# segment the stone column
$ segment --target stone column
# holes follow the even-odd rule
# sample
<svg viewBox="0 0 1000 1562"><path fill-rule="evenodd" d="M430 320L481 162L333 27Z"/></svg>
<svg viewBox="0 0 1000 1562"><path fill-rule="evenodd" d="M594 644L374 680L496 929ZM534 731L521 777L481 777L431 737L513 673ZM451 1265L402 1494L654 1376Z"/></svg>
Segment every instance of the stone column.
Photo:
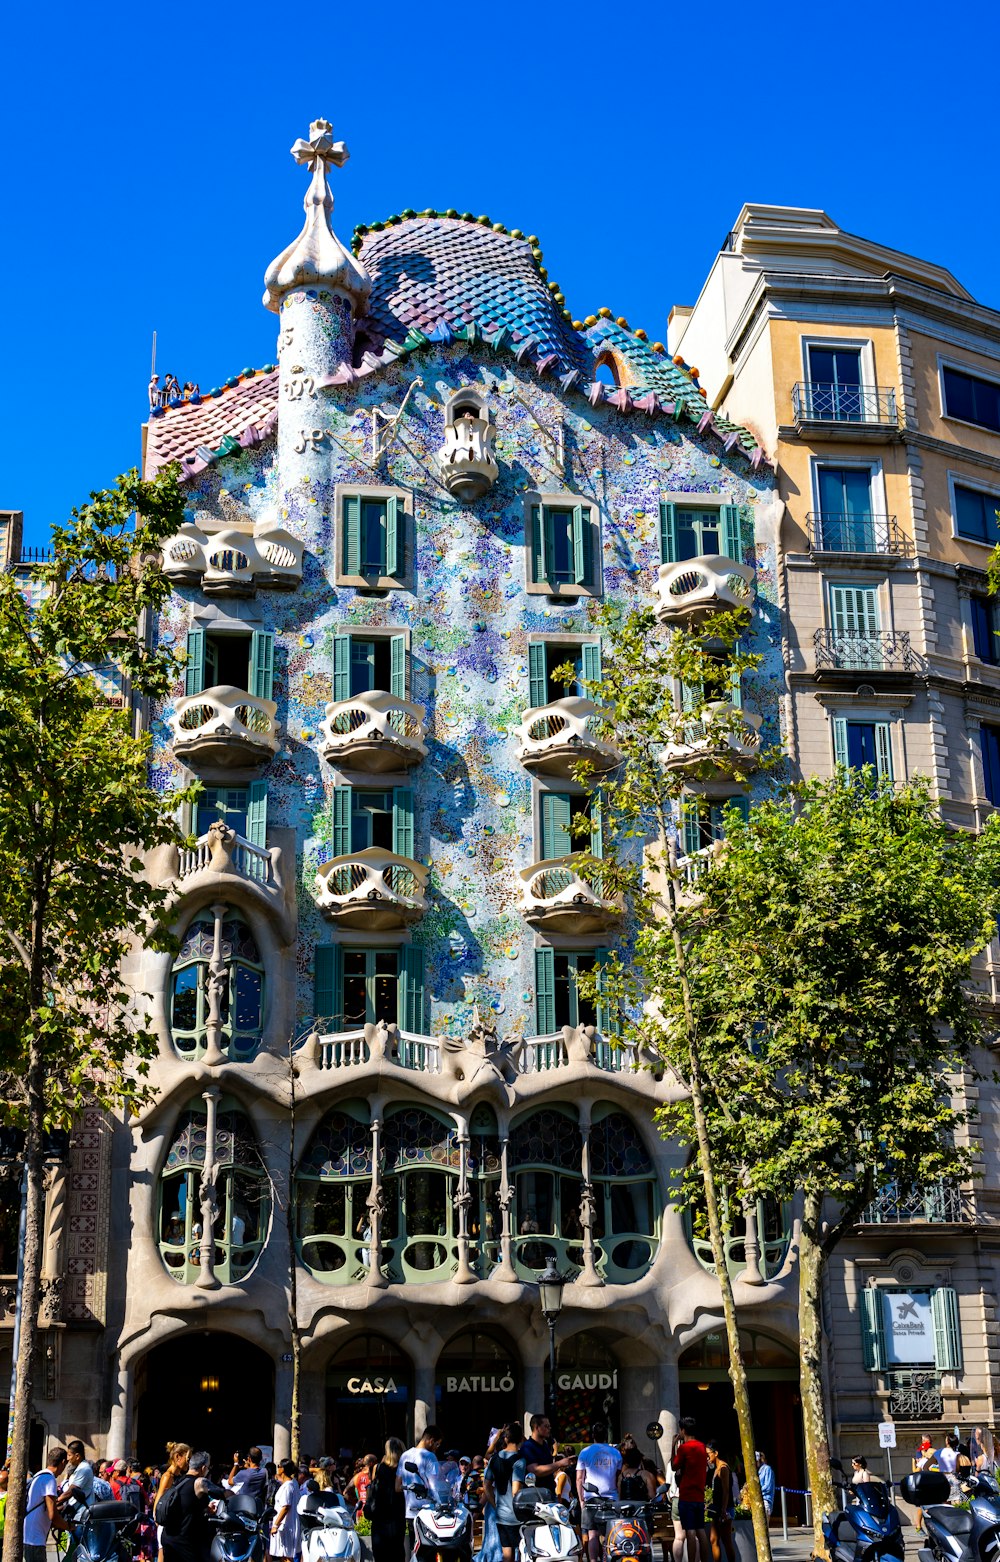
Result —
<svg viewBox="0 0 1000 1562"><path fill-rule="evenodd" d="M757 1204L755 1200L744 1201L745 1235L745 1256L746 1266L740 1277L743 1283L750 1285L763 1285L765 1281L760 1268L762 1249L759 1234L757 1214Z"/></svg>
<svg viewBox="0 0 1000 1562"><path fill-rule="evenodd" d="M216 1237L215 1226L218 1210L216 1181L217 1177L216 1148L217 1111L220 1092L218 1086L212 1085L202 1093L206 1104L206 1133L205 1156L199 1187L199 1205L202 1231L199 1252L200 1273L196 1283L199 1288L216 1289L220 1285L214 1269Z"/></svg>
<svg viewBox="0 0 1000 1562"><path fill-rule="evenodd" d="M547 1362L547 1333L544 1342L539 1340L534 1330L524 1332L521 1343L529 1349L523 1364L523 1396L525 1436L529 1431L530 1415L543 1413L545 1409L545 1370Z"/></svg>
<svg viewBox="0 0 1000 1562"><path fill-rule="evenodd" d="M389 1284L382 1272L381 1236L383 1215L385 1208L385 1197L381 1182L381 1125L380 1108L373 1100L371 1125L372 1147L372 1179L366 1205L368 1211L370 1232L369 1247L368 1284L374 1288L384 1288Z"/></svg>
<svg viewBox="0 0 1000 1562"><path fill-rule="evenodd" d="M456 1141L459 1149L459 1170L458 1187L453 1200L457 1218L457 1267L454 1279L456 1284L464 1285L472 1283L477 1279L469 1264L469 1210L472 1200L468 1179L469 1151L470 1144L467 1117L455 1112L454 1117L457 1129Z"/></svg>
<svg viewBox="0 0 1000 1562"><path fill-rule="evenodd" d="M509 1135L501 1129L501 1161L500 1184L498 1199L500 1210L500 1264L490 1279L516 1282L517 1278L513 1263L513 1213L514 1187L509 1178L508 1165L508 1153Z"/></svg>
<svg viewBox="0 0 1000 1562"><path fill-rule="evenodd" d="M133 1374L131 1365L124 1365L119 1361L106 1447L107 1457L111 1459L130 1458L133 1451Z"/></svg>
<svg viewBox="0 0 1000 1562"><path fill-rule="evenodd" d="M674 1437L678 1429L679 1419L679 1378L676 1361L661 1360L657 1368L659 1408L655 1418L663 1428L663 1435L659 1443L660 1455L664 1470L668 1470Z"/></svg>
<svg viewBox="0 0 1000 1562"><path fill-rule="evenodd" d="M275 1380L273 1456L276 1463L291 1456L291 1422L293 1379L293 1367L291 1361L284 1361L280 1357L290 1353L282 1349L275 1363Z"/></svg>
<svg viewBox="0 0 1000 1562"><path fill-rule="evenodd" d="M211 1066L216 1066L226 1060L222 1048L223 1033L222 1024L223 1001L229 976L221 951L222 920L227 909L224 903L215 903L211 908L214 919L213 950L207 980L208 1013L206 1021L206 1051L204 1061Z"/></svg>
<svg viewBox="0 0 1000 1562"><path fill-rule="evenodd" d="M426 1426L434 1424L436 1413L435 1390L435 1379L436 1365L422 1359L415 1364L414 1375L414 1441L419 1440Z"/></svg>
<svg viewBox="0 0 1000 1562"><path fill-rule="evenodd" d="M596 1268L594 1229L596 1214L596 1203L595 1192L591 1179L589 1138L591 1123L591 1103L587 1098L579 1103L579 1126L581 1137L581 1155L582 1189L580 1211L580 1221L583 1234L583 1268L575 1284L591 1287L603 1285Z"/></svg>

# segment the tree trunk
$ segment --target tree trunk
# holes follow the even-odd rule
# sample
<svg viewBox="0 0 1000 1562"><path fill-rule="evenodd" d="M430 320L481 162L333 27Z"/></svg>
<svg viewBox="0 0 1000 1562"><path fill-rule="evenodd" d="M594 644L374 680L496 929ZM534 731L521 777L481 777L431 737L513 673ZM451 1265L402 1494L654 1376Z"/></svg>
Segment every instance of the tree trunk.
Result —
<svg viewBox="0 0 1000 1562"><path fill-rule="evenodd" d="M823 1334L821 1297L824 1257L821 1241L822 1198L817 1194L808 1194L805 1199L799 1248L800 1385L808 1487L812 1493L815 1556L826 1557L828 1553L822 1530L822 1516L837 1506L831 1471L823 1376Z"/></svg>
<svg viewBox="0 0 1000 1562"><path fill-rule="evenodd" d="M728 1269L703 1097L697 1042L697 1029L687 974L686 953L676 918L676 847L672 840L668 851L671 874L671 928L684 1006L689 1060L689 1082L700 1169L704 1185L709 1230L716 1273L721 1293L729 1353L729 1373L732 1384L756 1546L758 1562L770 1562L771 1554L767 1512L764 1506L755 1458L756 1444L749 1399L747 1376L743 1360L732 1284Z"/></svg>
<svg viewBox="0 0 1000 1562"><path fill-rule="evenodd" d="M29 1446L33 1400L33 1370L38 1330L44 1210L44 1066L39 1039L32 1038L26 1087L28 1114L25 1142L26 1185L25 1200L25 1240L22 1267L15 1393L10 1411L12 1428L8 1435L10 1464L2 1562L20 1562L29 1464Z"/></svg>

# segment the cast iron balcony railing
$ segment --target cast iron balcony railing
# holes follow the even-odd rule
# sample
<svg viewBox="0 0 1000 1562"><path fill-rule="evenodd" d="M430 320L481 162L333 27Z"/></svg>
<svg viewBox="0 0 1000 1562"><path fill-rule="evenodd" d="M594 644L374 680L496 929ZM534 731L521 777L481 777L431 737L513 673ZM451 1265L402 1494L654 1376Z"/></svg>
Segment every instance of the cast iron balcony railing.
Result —
<svg viewBox="0 0 1000 1562"><path fill-rule="evenodd" d="M895 517L875 514L858 515L823 511L808 513L807 520L810 552L814 554L828 553L891 556L903 556L909 552L908 542Z"/></svg>
<svg viewBox="0 0 1000 1562"><path fill-rule="evenodd" d="M931 1183L927 1188L907 1189L893 1182L882 1188L876 1198L858 1217L858 1224L957 1224L970 1222L973 1217L969 1197L962 1189L939 1182Z"/></svg>
<svg viewBox="0 0 1000 1562"><path fill-rule="evenodd" d="M939 1374L930 1370L904 1370L892 1372L886 1375L886 1382L889 1389L889 1413L892 1420L909 1421L919 1421L937 1419L943 1415L943 1399Z"/></svg>
<svg viewBox="0 0 1000 1562"><path fill-rule="evenodd" d="M754 594L754 570L740 562L719 556L703 556L695 559L659 565L656 586L659 602L656 614L661 623L693 622L717 612L751 606Z"/></svg>
<svg viewBox="0 0 1000 1562"><path fill-rule="evenodd" d="M911 646L909 632L895 631L820 629L815 631L814 640L817 672L843 670L856 671L870 674L885 673L910 673L915 670L916 662Z"/></svg>
<svg viewBox="0 0 1000 1562"><path fill-rule="evenodd" d="M895 390L890 387L845 385L808 381L795 384L792 394L794 416L797 423L841 423L883 426L899 426Z"/></svg>
<svg viewBox="0 0 1000 1562"><path fill-rule="evenodd" d="M525 711L516 733L520 741L518 757L526 769L572 779L576 765L585 760L597 771L605 771L614 767L621 759L620 751L595 733L594 724L600 713L598 706L588 699L576 696L568 696Z"/></svg>

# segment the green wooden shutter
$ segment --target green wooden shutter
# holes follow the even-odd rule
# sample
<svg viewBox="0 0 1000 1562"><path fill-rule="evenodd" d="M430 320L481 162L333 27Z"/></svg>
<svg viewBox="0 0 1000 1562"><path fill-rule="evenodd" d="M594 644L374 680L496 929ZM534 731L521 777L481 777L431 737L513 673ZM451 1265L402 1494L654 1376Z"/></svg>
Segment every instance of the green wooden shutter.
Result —
<svg viewBox="0 0 1000 1562"><path fill-rule="evenodd" d="M536 1030L538 1035L549 1035L555 1031L555 994L554 951L552 947L545 946L535 949L536 1019Z"/></svg>
<svg viewBox="0 0 1000 1562"><path fill-rule="evenodd" d="M421 1035L426 1034L424 955L423 948L406 944L399 950L399 996L398 1000L399 1024L402 1030Z"/></svg>
<svg viewBox="0 0 1000 1562"><path fill-rule="evenodd" d="M661 559L664 564L677 562L678 556L676 518L676 508L673 503L661 502L659 507L660 519L660 537Z"/></svg>
<svg viewBox="0 0 1000 1562"><path fill-rule="evenodd" d="M891 725L886 722L875 722L874 729L877 770L880 778L891 781L893 777L891 750Z"/></svg>
<svg viewBox="0 0 1000 1562"><path fill-rule="evenodd" d="M254 631L251 638L250 671L250 694L259 698L268 700L272 699L273 675L274 633L269 631Z"/></svg>
<svg viewBox="0 0 1000 1562"><path fill-rule="evenodd" d="M598 1002L596 1008L597 1029L603 1036L613 1036L620 1034L621 1026L617 1014L612 1012L607 989L607 968L611 951L606 947L597 947L594 952L595 966L597 980Z"/></svg>
<svg viewBox="0 0 1000 1562"><path fill-rule="evenodd" d="M572 853L576 848L570 832L574 799L568 794L544 791L541 795L541 859L561 857Z"/></svg>
<svg viewBox="0 0 1000 1562"><path fill-rule="evenodd" d="M555 516L551 507L542 506L542 530L543 566L540 579L555 589L556 584L553 580L553 569L556 556L555 539Z"/></svg>
<svg viewBox="0 0 1000 1562"><path fill-rule="evenodd" d="M352 644L351 637L347 635L335 635L333 643L333 700L337 702L348 699L350 695L350 671Z"/></svg>
<svg viewBox="0 0 1000 1562"><path fill-rule="evenodd" d="M314 970L314 1023L329 1022L329 1030L336 1031L343 1030L343 947L339 945L315 947Z"/></svg>
<svg viewBox="0 0 1000 1562"><path fill-rule="evenodd" d="M847 719L842 717L833 717L834 761L836 766L848 767Z"/></svg>
<svg viewBox="0 0 1000 1562"><path fill-rule="evenodd" d="M740 507L736 505L724 505L721 510L720 522L722 554L736 562L743 562L743 533Z"/></svg>
<svg viewBox="0 0 1000 1562"><path fill-rule="evenodd" d="M346 575L360 575L361 557L361 500L359 495L344 496L342 512L343 542L343 568Z"/></svg>
<svg viewBox="0 0 1000 1562"><path fill-rule="evenodd" d="M248 791L247 822L247 838L253 844L263 849L266 845L267 805L267 781L259 779L251 781Z"/></svg>
<svg viewBox="0 0 1000 1562"><path fill-rule="evenodd" d="M390 692L395 698L406 699L406 637L402 634L390 636Z"/></svg>
<svg viewBox="0 0 1000 1562"><path fill-rule="evenodd" d="M590 851L592 856L596 858L603 858L603 842L602 809L600 797L594 794L591 800L591 822Z"/></svg>
<svg viewBox="0 0 1000 1562"><path fill-rule="evenodd" d="M351 822L352 790L351 786L338 786L334 788L332 802L332 838L333 855L337 857L347 854L351 849Z"/></svg>
<svg viewBox="0 0 1000 1562"><path fill-rule="evenodd" d="M544 535L542 508L540 505L531 505L529 511L531 542L530 554L531 562L531 584L543 584L546 577L546 569Z"/></svg>
<svg viewBox="0 0 1000 1562"><path fill-rule="evenodd" d="M585 683L600 683L602 676L601 647L599 643L584 643L581 649L582 678ZM586 691L589 697L594 691Z"/></svg>
<svg viewBox="0 0 1000 1562"><path fill-rule="evenodd" d="M865 1369L871 1371L885 1371L886 1360L881 1288L865 1287L860 1292L863 1360Z"/></svg>
<svg viewBox="0 0 1000 1562"><path fill-rule="evenodd" d="M386 557L384 574L400 578L404 571L404 550L403 546L404 524L404 517L401 505L397 496L390 496L386 502Z"/></svg>
<svg viewBox="0 0 1000 1562"><path fill-rule="evenodd" d="M684 806L682 833L683 849L686 856L691 856L701 849L701 841L699 811L699 805L694 800L686 800Z"/></svg>
<svg viewBox="0 0 1000 1562"><path fill-rule="evenodd" d="M395 787L393 791L393 850L398 855L414 859L414 793L411 787Z"/></svg>
<svg viewBox="0 0 1000 1562"><path fill-rule="evenodd" d="M205 659L205 630L193 629L187 633L186 644L187 660L185 674L185 694L190 696L202 692L204 687Z"/></svg>
<svg viewBox="0 0 1000 1562"><path fill-rule="evenodd" d="M933 1291L931 1299L934 1334L934 1355L936 1368L941 1371L960 1371L962 1367L961 1333L957 1293L952 1288L940 1287Z"/></svg>
<svg viewBox="0 0 1000 1562"><path fill-rule="evenodd" d="M529 642L528 649L529 677L529 703L532 708L545 706L548 702L548 691L546 667L546 642Z"/></svg>
<svg viewBox="0 0 1000 1562"><path fill-rule="evenodd" d="M576 584L582 586L589 586L592 578L592 533L591 512L589 506L575 505L573 511L573 523L574 576Z"/></svg>
<svg viewBox="0 0 1000 1562"><path fill-rule="evenodd" d="M737 708L742 708L742 687L741 676L738 670L734 668L731 676L729 693L730 703ZM739 645L736 650L740 650Z"/></svg>

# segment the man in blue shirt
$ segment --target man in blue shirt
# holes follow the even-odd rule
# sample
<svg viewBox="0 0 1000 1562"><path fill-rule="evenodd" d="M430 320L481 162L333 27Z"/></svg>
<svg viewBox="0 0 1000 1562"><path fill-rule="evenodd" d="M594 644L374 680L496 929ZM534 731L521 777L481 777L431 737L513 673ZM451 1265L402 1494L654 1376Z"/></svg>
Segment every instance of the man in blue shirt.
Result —
<svg viewBox="0 0 1000 1562"><path fill-rule="evenodd" d="M769 1519L772 1514L776 1492L776 1477L763 1452L758 1450L755 1454L755 1458L764 1506Z"/></svg>
<svg viewBox="0 0 1000 1562"><path fill-rule="evenodd" d="M600 1562L601 1550L601 1518L599 1505L594 1502L595 1497L617 1499L621 1479L622 1457L619 1450L607 1442L607 1425L596 1421L591 1428L592 1442L582 1449L577 1457L576 1484L581 1513L581 1531L586 1531L590 1562Z"/></svg>

